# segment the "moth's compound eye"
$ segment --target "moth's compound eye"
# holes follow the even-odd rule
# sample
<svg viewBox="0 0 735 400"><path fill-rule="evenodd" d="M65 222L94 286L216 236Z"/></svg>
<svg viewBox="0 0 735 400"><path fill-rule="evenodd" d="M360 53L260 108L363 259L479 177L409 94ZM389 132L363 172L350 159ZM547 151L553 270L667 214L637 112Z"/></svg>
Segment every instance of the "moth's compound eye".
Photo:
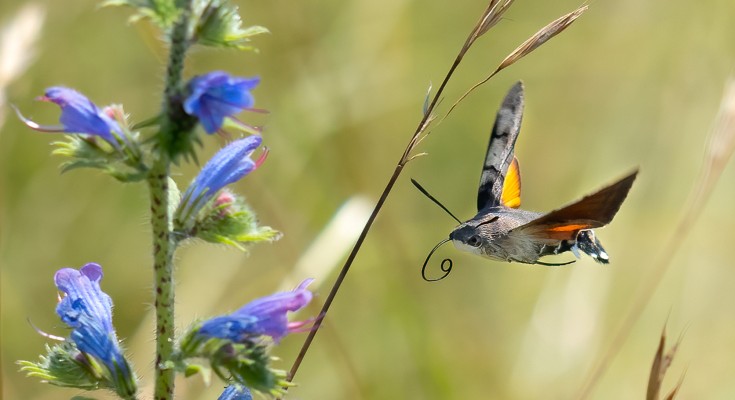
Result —
<svg viewBox="0 0 735 400"><path fill-rule="evenodd" d="M474 235L468 239L467 244L470 246L475 247L479 247L481 243L481 238L478 236L480 235Z"/></svg>

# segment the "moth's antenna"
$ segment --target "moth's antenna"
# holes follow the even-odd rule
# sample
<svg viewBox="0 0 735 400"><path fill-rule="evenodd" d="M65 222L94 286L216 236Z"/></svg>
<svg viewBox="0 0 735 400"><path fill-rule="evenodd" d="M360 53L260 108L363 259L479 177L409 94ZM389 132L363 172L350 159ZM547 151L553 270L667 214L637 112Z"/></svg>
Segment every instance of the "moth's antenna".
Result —
<svg viewBox="0 0 735 400"><path fill-rule="evenodd" d="M441 203L424 189L417 181L412 178L411 177L411 181L416 188L423 194L441 208L459 223L463 223L452 213Z"/></svg>
<svg viewBox="0 0 735 400"><path fill-rule="evenodd" d="M438 243L430 252L427 257L422 267L422 277L425 281L430 282L435 282L443 279L448 276L451 271L453 265L453 261L449 258L443 259L440 265L440 269L444 274L437 278L431 279L427 278L426 273L426 268L428 264L429 260L438 247L451 240L447 238Z"/></svg>

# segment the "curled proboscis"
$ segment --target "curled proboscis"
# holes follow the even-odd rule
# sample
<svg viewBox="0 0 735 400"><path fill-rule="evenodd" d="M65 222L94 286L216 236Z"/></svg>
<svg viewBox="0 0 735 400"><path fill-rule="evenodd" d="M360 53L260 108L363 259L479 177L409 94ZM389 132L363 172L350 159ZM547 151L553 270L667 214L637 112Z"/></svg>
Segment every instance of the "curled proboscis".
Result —
<svg viewBox="0 0 735 400"><path fill-rule="evenodd" d="M421 275L424 280L428 282L435 282L443 279L447 277L452 270L453 262L450 258L443 259L440 265L440 269L443 274L436 278L428 278L426 274L426 268L431 257L436 250L442 245L451 240L449 239L445 239L440 242L431 250L426 259L422 267Z"/></svg>

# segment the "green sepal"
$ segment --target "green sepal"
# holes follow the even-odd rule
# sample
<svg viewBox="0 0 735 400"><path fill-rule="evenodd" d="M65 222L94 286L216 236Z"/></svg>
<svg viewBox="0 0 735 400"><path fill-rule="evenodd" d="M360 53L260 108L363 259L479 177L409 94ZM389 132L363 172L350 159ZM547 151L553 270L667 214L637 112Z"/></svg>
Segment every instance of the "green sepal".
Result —
<svg viewBox="0 0 735 400"><path fill-rule="evenodd" d="M274 369L269 366L270 362L276 360L268 355L267 350L268 346L260 344L242 343L229 343L220 347L210 360L214 373L224 381L232 380L254 390L276 396L282 396L290 385L286 379L288 373L284 370Z"/></svg>
<svg viewBox="0 0 735 400"><path fill-rule="evenodd" d="M163 121L163 115L159 114L155 116L134 124L129 128L132 130L139 130L155 126L160 126L162 119Z"/></svg>
<svg viewBox="0 0 735 400"><path fill-rule="evenodd" d="M115 146L98 136L72 133L64 136L67 141L59 141L52 143L55 147L51 154L64 156L71 159L61 164L62 173L79 168L93 168L102 170L116 179L123 182L130 182L139 181L146 178L149 168L146 163L144 150L138 132L131 130L124 110L122 105L114 104L106 107L104 111L114 119L119 125L121 132L112 132L115 140Z"/></svg>
<svg viewBox="0 0 735 400"><path fill-rule="evenodd" d="M205 366L198 364L187 364L184 370L184 376L188 378L199 373L204 369L206 368Z"/></svg>
<svg viewBox="0 0 735 400"><path fill-rule="evenodd" d="M204 371L210 372L209 368L201 366L198 360L203 359L208 360L212 371L225 382L233 381L254 390L275 396L280 396L284 394L286 389L293 385L286 380L287 374L285 370L272 368L270 364L277 359L268 355L272 342L264 337L253 338L238 344L226 339L206 337L197 334L199 325L195 323L184 336L180 344L180 351L177 355L182 365L188 366L197 366Z"/></svg>
<svg viewBox="0 0 735 400"><path fill-rule="evenodd" d="M51 144L56 147L51 154L69 157L71 159L61 164L62 173L81 168L89 168L100 169L121 182L133 182L146 179L148 168L140 159L139 153L134 153L127 147L117 150L107 143L94 136L66 135L66 141L58 141Z"/></svg>
<svg viewBox="0 0 735 400"><path fill-rule="evenodd" d="M17 362L21 366L20 371L25 372L27 376L39 378L44 382L61 387L70 387L88 390L94 390L104 386L104 382L92 374L88 366L79 361L85 358L72 343L65 341L52 346L46 345L46 355L40 355L40 362L35 362L22 360Z"/></svg>
<svg viewBox="0 0 735 400"><path fill-rule="evenodd" d="M193 37L196 43L207 46L233 48L244 50L257 50L253 47L246 45L253 36L269 32L265 27L259 26L242 27L242 21L238 11L238 7L233 5L227 0L207 0L198 2L194 12Z"/></svg>
<svg viewBox="0 0 735 400"><path fill-rule="evenodd" d="M208 218L200 224L197 232L196 237L212 243L220 243L232 246L244 251L247 249L242 245L263 242L271 242L277 240L281 237L281 233L268 226L258 226L254 213L248 208L244 207L238 211L231 212L224 217L212 217Z"/></svg>
<svg viewBox="0 0 735 400"><path fill-rule="evenodd" d="M136 14L130 17L129 22L134 23L142 19L148 19L164 30L169 29L178 18L181 11L176 5L175 0L104 0L101 5L102 7L113 6L128 6L136 9Z"/></svg>
<svg viewBox="0 0 735 400"><path fill-rule="evenodd" d="M126 399L136 399L137 387L137 380L134 373L130 376L126 378L117 364L115 362L114 367L116 370L115 374L119 380L115 381L108 380L110 388L116 392L121 398ZM128 365L127 369L132 371ZM127 365L127 360L125 360L125 361Z"/></svg>
<svg viewBox="0 0 735 400"><path fill-rule="evenodd" d="M268 226L259 226L256 215L243 199L224 189L207 204L203 206L196 216L182 216L179 209L176 214L174 229L178 238L183 239L196 237L211 243L225 244L246 251L246 245L261 242L270 242L280 239L282 234ZM231 201L217 201L224 198Z"/></svg>
<svg viewBox="0 0 735 400"><path fill-rule="evenodd" d="M73 343L68 341L63 341L52 346L46 345L46 355L40 355L40 362L34 362L22 360L18 362L21 371L25 372L27 376L40 378L44 382L63 387L71 387L86 390L108 389L114 391L123 399L136 399L137 388L135 376L129 376L129 380L125 380L124 374L115 374L121 379L117 381L111 381L111 374L93 358L79 351Z"/></svg>

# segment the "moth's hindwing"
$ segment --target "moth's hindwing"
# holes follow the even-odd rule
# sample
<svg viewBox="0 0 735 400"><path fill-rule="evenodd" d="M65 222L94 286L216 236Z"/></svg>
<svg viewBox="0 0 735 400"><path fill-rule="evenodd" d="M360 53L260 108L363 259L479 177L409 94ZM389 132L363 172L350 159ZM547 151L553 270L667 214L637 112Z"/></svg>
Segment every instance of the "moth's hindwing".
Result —
<svg viewBox="0 0 735 400"><path fill-rule="evenodd" d="M521 180L519 163L517 158L514 157L507 171L503 185L501 197L501 203L505 206L511 208L519 208L521 204Z"/></svg>

